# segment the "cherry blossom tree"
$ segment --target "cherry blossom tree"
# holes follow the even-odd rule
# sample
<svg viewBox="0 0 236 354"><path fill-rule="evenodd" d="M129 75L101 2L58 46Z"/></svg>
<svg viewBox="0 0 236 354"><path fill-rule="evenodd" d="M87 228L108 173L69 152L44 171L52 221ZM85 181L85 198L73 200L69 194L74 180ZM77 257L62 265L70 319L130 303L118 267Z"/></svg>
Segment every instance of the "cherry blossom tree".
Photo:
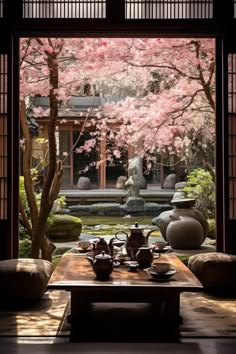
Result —
<svg viewBox="0 0 236 354"><path fill-rule="evenodd" d="M62 163L57 158L55 132L60 119L58 112L59 104L67 102L71 95L79 95L80 86L86 82L95 87L103 102L94 119L88 113L84 128L92 125L96 126L96 130L88 141L77 149L77 153L88 151L99 143L100 139L105 135L109 143L106 159L119 158L123 148L133 145L137 154L146 159L150 168L155 159L156 153L169 153L185 160L189 157L194 145L205 154L208 144L214 144L214 71L215 67L214 56L214 41L210 39L111 38L23 38L20 43L20 64L21 106L20 115L22 134L23 169L25 188L31 215L31 222L28 222L22 207L21 214L32 240L31 256L37 258L41 252L43 258L50 259L53 251L53 246L46 237L47 219L59 191L62 172ZM50 104L48 112L39 107L33 107L33 117L48 116L48 166L45 180L42 189L40 206L38 207L34 192L34 182L31 167L33 137L29 127L28 116L30 98L36 95L49 97ZM70 153L76 147L72 147Z"/></svg>
<svg viewBox="0 0 236 354"><path fill-rule="evenodd" d="M50 260L54 249L54 245L50 243L46 236L46 232L47 220L54 201L59 191L62 172L61 162L56 160L56 142L55 137L56 121L58 114L58 75L59 71L58 66L58 57L62 50L64 39L48 40L35 39L34 41L30 39L26 39L21 41L21 69L20 73L21 83L21 100L20 117L21 127L24 139L22 144L23 158L23 163L24 185L29 206L31 223L27 222L27 219L23 209L20 204L20 210L23 221L27 228L32 240L31 255L34 258L38 258L41 249L42 258ZM31 162L33 141L33 137L29 128L26 111L25 100L26 96L40 94L49 96L50 102L50 110L48 124L48 145L49 149L48 158L48 169L42 190L40 207L38 207L33 187L34 185L33 177L31 173Z"/></svg>
<svg viewBox="0 0 236 354"><path fill-rule="evenodd" d="M93 54L93 48L100 46L100 41L92 40L88 40L88 44L84 39L75 39L66 40L62 38L23 38L20 43L20 86L21 90L20 105L20 119L22 135L21 144L23 159L22 166L23 164L24 185L27 199L30 211L30 222L20 201L20 208L21 220L31 238L32 243L31 250L31 256L37 259L40 255L46 259L51 260L52 253L55 247L46 237L47 225L47 221L48 217L59 191L62 173L62 161L57 160L55 131L58 123L58 112L59 104L67 101L72 94L76 93L78 88L82 82L90 80L92 82L94 75L98 76L102 77L102 70L98 75L95 66ZM50 103L48 113L39 107L33 107L33 114L35 118L44 115L48 116L48 136L47 140L48 148L48 159L46 176L43 184L39 207L34 190L34 177L31 167L31 163L34 137L31 130L28 117L29 106L30 98L38 95L48 97ZM79 53L84 53L84 60L79 59ZM102 63L98 62L96 68L101 67ZM118 69L113 69L114 73Z"/></svg>
<svg viewBox="0 0 236 354"><path fill-rule="evenodd" d="M215 71L214 40L210 39L129 39L129 46L125 43L125 48L129 48L129 52L124 51L124 55L120 54L120 59L130 67L142 84L142 90L134 97L128 97L118 103L109 103L104 106L98 116L100 121L101 131L108 131L108 136L113 142L114 150L109 154L112 160L112 154L119 156L119 147L131 145L137 145L135 152L149 161L148 166L152 166L151 162L156 162L156 152L177 156L187 164L191 164L193 156L196 152L201 155L202 163L211 173L214 179L214 170L208 159L207 152L209 148L214 146L215 136L215 102L214 98L215 88ZM123 48L120 43L119 48Z"/></svg>

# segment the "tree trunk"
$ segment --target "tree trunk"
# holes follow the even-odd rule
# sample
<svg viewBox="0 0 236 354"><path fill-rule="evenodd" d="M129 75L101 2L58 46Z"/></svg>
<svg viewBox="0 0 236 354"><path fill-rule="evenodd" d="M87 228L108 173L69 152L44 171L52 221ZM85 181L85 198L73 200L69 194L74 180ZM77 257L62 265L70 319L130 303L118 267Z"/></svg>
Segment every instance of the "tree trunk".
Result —
<svg viewBox="0 0 236 354"><path fill-rule="evenodd" d="M42 257L46 259L51 260L52 255L54 248L49 240L47 239L46 234L47 220L55 199L58 195L54 192L53 197L50 193L55 176L57 166L56 157L56 142L55 135L56 123L58 115L58 71L57 54L53 52L54 53L47 53L47 62L50 74L50 91L49 95L50 105L50 113L48 125L48 141L49 145L48 166L47 172L43 186L42 191L40 208L36 226L33 230L33 239L32 243L31 256L35 258L39 258L40 248L42 253Z"/></svg>
<svg viewBox="0 0 236 354"><path fill-rule="evenodd" d="M27 216L23 207L23 205L20 197L19 200L19 210L21 215L20 222L22 225L27 231L27 232L31 239L32 239L32 228Z"/></svg>
<svg viewBox="0 0 236 354"><path fill-rule="evenodd" d="M31 163L32 149L32 145L33 141L29 131L27 120L25 101L24 100L21 102L20 113L20 119L21 127L24 138L23 162L23 164L24 186L30 210L31 216L31 227L34 228L38 217L38 209L35 197L34 190L34 184L31 173Z"/></svg>

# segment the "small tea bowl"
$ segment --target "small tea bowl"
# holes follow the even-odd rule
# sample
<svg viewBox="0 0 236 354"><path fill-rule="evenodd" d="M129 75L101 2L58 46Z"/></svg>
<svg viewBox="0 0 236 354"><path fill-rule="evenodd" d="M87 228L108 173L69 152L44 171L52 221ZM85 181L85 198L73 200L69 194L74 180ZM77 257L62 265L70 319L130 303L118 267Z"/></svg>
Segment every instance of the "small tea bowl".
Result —
<svg viewBox="0 0 236 354"><path fill-rule="evenodd" d="M155 242L153 245L155 250L159 251L157 250L163 250L168 244L167 242L163 241L158 241L160 242Z"/></svg>
<svg viewBox="0 0 236 354"><path fill-rule="evenodd" d="M170 269L171 271L171 265L170 263L160 262L155 264L152 267L152 272L154 273L156 272L158 274L166 274Z"/></svg>
<svg viewBox="0 0 236 354"><path fill-rule="evenodd" d="M78 242L78 247L81 251L86 252L92 249L91 248L92 245L90 241L89 241L82 240Z"/></svg>
<svg viewBox="0 0 236 354"><path fill-rule="evenodd" d="M130 268L128 269L132 272L136 272L137 269L139 265L140 264L136 261L125 261L124 264Z"/></svg>

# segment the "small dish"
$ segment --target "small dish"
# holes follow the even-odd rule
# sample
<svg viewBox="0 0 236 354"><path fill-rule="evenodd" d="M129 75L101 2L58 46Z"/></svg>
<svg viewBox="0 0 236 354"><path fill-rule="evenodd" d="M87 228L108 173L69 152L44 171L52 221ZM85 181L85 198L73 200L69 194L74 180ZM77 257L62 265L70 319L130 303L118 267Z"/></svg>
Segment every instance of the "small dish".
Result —
<svg viewBox="0 0 236 354"><path fill-rule="evenodd" d="M163 253L164 253L171 250L170 249L167 245L165 248L161 249L154 248L154 250L153 248L154 253L160 253L158 254Z"/></svg>
<svg viewBox="0 0 236 354"><path fill-rule="evenodd" d="M118 268L121 264L119 260L118 259L114 259L113 262L113 266L114 268Z"/></svg>
<svg viewBox="0 0 236 354"><path fill-rule="evenodd" d="M161 282L167 281L177 272L176 269L171 269L165 273L157 273L157 272L152 270L152 266L151 268L144 269L149 273L147 274L151 275L154 280Z"/></svg>
<svg viewBox="0 0 236 354"><path fill-rule="evenodd" d="M123 264L128 261L130 261L130 257L129 257L125 255L119 254L118 257L117 257L121 264Z"/></svg>
<svg viewBox="0 0 236 354"><path fill-rule="evenodd" d="M160 251L166 248L168 244L169 243L162 241L157 242L153 243L154 248L156 251Z"/></svg>
<svg viewBox="0 0 236 354"><path fill-rule="evenodd" d="M139 265L140 264L136 261L126 261L125 260L124 265L128 266L130 271L135 272L137 269Z"/></svg>

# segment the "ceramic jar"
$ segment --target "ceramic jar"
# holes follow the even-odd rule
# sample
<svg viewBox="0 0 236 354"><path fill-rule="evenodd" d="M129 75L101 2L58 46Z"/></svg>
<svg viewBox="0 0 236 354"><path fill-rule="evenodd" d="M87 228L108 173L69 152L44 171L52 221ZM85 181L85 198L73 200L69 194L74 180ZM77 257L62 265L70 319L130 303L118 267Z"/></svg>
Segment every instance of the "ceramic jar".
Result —
<svg viewBox="0 0 236 354"><path fill-rule="evenodd" d="M203 243L207 235L209 228L208 221L204 216L198 209L194 208L195 199L186 198L184 199L174 199L170 202L175 206L175 209L161 213L163 214L162 220L161 218L159 222L159 227L164 240L168 242L172 248L176 248L176 246L180 249L199 249L201 244ZM167 233L167 229L170 223L175 222L173 221L181 220L181 226L184 220L179 218L188 217L193 219L199 222L203 230L198 232L198 237L194 236L199 240L192 241L188 240L188 235L186 235L186 240L183 235L178 237L180 240L176 240L177 236L170 237L170 234L168 240ZM174 224L176 228L178 224L176 221L169 229L169 233L174 226ZM188 225L189 225L189 219L185 219ZM197 224L193 220L192 225ZM191 229L187 231L191 233ZM188 229L187 224L185 228ZM200 229L197 225L196 228Z"/></svg>
<svg viewBox="0 0 236 354"><path fill-rule="evenodd" d="M184 249L182 250L191 249L199 249L204 239L204 231L202 226L200 222L194 218L189 216L178 216L171 215L171 222L167 225L166 235L167 239L170 245L173 249Z"/></svg>

